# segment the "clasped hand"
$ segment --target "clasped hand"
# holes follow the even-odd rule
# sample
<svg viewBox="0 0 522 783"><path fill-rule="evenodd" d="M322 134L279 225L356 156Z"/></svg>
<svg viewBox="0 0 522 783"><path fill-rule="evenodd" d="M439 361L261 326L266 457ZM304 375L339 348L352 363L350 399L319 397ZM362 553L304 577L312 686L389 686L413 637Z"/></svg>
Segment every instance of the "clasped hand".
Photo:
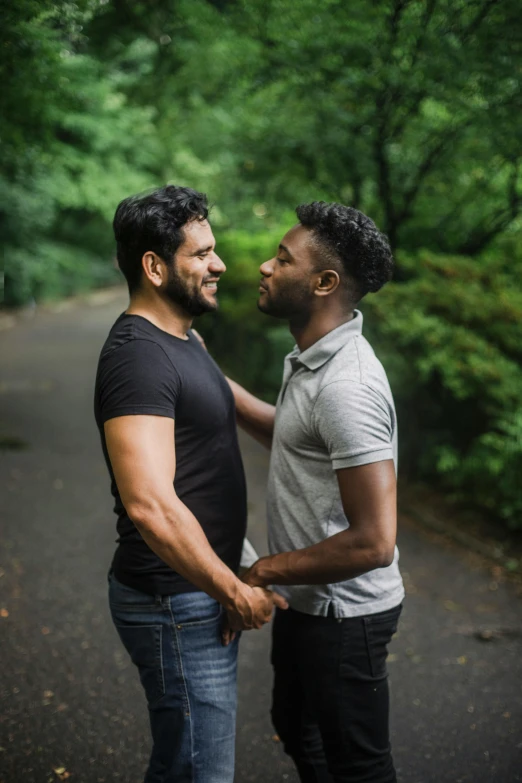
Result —
<svg viewBox="0 0 522 783"><path fill-rule="evenodd" d="M226 612L222 627L222 642L225 646L232 642L236 635L236 631L259 629L266 623L270 621L275 606L282 609L288 609L288 604L284 598L275 592L251 583L256 581L254 575L255 571L253 567L243 574L242 580L245 584L245 588L241 594L240 600L236 602L236 606Z"/></svg>

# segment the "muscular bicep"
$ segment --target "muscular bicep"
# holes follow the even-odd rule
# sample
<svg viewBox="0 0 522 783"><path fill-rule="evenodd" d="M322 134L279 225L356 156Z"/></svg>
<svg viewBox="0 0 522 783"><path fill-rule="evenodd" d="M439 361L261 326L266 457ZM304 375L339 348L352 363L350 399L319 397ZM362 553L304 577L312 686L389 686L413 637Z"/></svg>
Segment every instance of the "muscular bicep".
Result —
<svg viewBox="0 0 522 783"><path fill-rule="evenodd" d="M174 439L174 422L172 418L150 415L131 415L117 417L106 421L104 427L107 448L119 493L123 504L130 517L140 516L139 510L145 510L171 498L174 491L173 487L176 465Z"/></svg>
<svg viewBox="0 0 522 783"><path fill-rule="evenodd" d="M343 468L336 471L343 508L350 525L350 530L375 543L378 549L391 555L395 545L397 521L396 476L393 460L389 459L354 467Z"/></svg>

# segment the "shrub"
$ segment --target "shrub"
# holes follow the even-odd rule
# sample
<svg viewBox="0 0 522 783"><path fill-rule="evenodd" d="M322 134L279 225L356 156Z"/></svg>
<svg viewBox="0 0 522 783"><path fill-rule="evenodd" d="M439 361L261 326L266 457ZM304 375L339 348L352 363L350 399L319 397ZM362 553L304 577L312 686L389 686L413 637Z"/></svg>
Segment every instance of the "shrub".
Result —
<svg viewBox="0 0 522 783"><path fill-rule="evenodd" d="M95 288L121 282L121 278L114 265L108 260L74 246L48 241L40 241L32 251L26 248L7 248L5 252L5 301L7 305L14 306L22 305L32 300L37 302L62 298Z"/></svg>
<svg viewBox="0 0 522 783"><path fill-rule="evenodd" d="M522 293L518 284L521 263L492 253L476 258L438 255L425 251L411 256L399 256L405 282L388 284L377 296L365 299L366 332L389 373L399 412L403 459L407 476L424 478L438 477L455 498L480 506L513 528L522 528L522 495L519 488L522 471L522 413L520 407L522 388Z"/></svg>

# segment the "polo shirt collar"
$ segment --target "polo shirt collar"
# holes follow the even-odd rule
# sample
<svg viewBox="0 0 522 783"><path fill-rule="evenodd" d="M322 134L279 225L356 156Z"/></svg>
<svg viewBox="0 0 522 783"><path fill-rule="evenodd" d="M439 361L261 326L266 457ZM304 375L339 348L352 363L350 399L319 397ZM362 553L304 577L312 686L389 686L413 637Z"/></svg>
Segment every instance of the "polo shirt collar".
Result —
<svg viewBox="0 0 522 783"><path fill-rule="evenodd" d="M324 364L345 345L352 338L362 333L363 317L361 311L355 310L353 319L328 333L300 354L297 345L289 356L293 359L297 359L299 363L311 370L316 370Z"/></svg>

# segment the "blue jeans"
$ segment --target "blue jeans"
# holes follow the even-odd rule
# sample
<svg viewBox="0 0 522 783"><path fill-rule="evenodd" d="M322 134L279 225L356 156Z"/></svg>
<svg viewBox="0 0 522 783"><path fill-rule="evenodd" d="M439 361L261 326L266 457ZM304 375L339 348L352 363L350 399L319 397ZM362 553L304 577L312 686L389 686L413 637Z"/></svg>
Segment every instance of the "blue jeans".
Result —
<svg viewBox="0 0 522 783"><path fill-rule="evenodd" d="M114 623L122 641L139 673L148 703L153 747L144 783L232 783L234 776L237 653L238 639L225 648L221 643L220 633L223 609L220 604L203 592L185 593L164 596L141 593L118 582L111 572L109 576L109 604Z"/></svg>

